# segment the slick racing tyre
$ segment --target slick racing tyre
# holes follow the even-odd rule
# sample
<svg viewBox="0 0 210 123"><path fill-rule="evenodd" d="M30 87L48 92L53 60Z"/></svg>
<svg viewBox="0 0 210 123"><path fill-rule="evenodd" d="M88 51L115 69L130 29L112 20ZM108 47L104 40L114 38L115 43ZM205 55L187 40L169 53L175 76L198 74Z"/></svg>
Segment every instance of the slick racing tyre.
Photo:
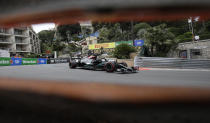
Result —
<svg viewBox="0 0 210 123"><path fill-rule="evenodd" d="M72 69L76 68L77 64L76 62L69 62L69 67Z"/></svg>
<svg viewBox="0 0 210 123"><path fill-rule="evenodd" d="M108 62L107 64L106 62L105 69L107 72L114 72L115 70L115 64L111 62Z"/></svg>

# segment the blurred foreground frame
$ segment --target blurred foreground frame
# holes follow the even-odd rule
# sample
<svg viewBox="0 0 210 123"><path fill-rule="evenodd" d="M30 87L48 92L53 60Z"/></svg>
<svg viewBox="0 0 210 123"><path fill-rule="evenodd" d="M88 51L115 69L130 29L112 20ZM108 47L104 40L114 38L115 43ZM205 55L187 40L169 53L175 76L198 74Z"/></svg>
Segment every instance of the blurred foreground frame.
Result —
<svg viewBox="0 0 210 123"><path fill-rule="evenodd" d="M99 0L39 0L0 0L0 26L10 26L21 25L23 26L31 24L48 22L52 22L60 24L69 24L87 20L98 21L112 22L123 21L145 21L168 20L175 20L182 19L195 16L200 16L200 19L209 19L210 15L210 1L208 0L145 0Z"/></svg>
<svg viewBox="0 0 210 123"><path fill-rule="evenodd" d="M31 80L0 78L0 122L3 123L41 123L56 122L93 123L158 123L168 122L173 123L205 123L210 122L210 88L179 87L139 86L108 84L71 82ZM17 0L0 0L0 26L6 27L17 26L26 26L32 24L48 22L53 22L59 24L69 24L87 20L107 22L128 21L140 21L177 20L199 15L201 19L206 20L210 17L210 0L151 0L96 0Z"/></svg>

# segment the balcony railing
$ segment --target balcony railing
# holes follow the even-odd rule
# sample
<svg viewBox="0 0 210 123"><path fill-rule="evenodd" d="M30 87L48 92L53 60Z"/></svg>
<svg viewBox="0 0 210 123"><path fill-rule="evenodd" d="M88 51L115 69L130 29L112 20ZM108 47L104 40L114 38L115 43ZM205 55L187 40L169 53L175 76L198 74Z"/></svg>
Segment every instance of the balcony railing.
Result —
<svg viewBox="0 0 210 123"><path fill-rule="evenodd" d="M26 27L17 27L14 29L22 30L26 30L28 28Z"/></svg>
<svg viewBox="0 0 210 123"><path fill-rule="evenodd" d="M9 31L8 33L6 29L0 29L0 34L10 34Z"/></svg>
<svg viewBox="0 0 210 123"><path fill-rule="evenodd" d="M14 34L17 35L24 35L24 33L20 32L16 32L15 30Z"/></svg>
<svg viewBox="0 0 210 123"><path fill-rule="evenodd" d="M19 43L26 43L24 41L18 40L17 42L17 40L14 42Z"/></svg>
<svg viewBox="0 0 210 123"><path fill-rule="evenodd" d="M0 29L0 33L6 33L6 30L4 29Z"/></svg>
<svg viewBox="0 0 210 123"><path fill-rule="evenodd" d="M30 51L24 48L16 48L16 52L28 52Z"/></svg>
<svg viewBox="0 0 210 123"><path fill-rule="evenodd" d="M3 43L12 43L6 39L0 39L0 42Z"/></svg>
<svg viewBox="0 0 210 123"><path fill-rule="evenodd" d="M20 44L28 44L28 42L26 42L23 40L16 40L15 43Z"/></svg>

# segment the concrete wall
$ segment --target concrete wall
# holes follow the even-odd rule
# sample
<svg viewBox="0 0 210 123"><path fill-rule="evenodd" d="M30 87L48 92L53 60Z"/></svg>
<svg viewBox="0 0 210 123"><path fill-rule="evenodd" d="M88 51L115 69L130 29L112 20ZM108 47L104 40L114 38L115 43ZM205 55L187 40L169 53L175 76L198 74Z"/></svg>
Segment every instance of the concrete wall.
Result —
<svg viewBox="0 0 210 123"><path fill-rule="evenodd" d="M178 44L178 48L176 48L180 51L182 51L186 50L187 52L187 58L190 59L210 59L210 39L206 40L202 40L200 41L190 42L182 43ZM197 51L196 50L200 51L200 55L196 55L192 52L195 51Z"/></svg>
<svg viewBox="0 0 210 123"><path fill-rule="evenodd" d="M117 61L118 63L123 62L127 63L128 67L130 67L134 66L134 60L132 59L117 59Z"/></svg>

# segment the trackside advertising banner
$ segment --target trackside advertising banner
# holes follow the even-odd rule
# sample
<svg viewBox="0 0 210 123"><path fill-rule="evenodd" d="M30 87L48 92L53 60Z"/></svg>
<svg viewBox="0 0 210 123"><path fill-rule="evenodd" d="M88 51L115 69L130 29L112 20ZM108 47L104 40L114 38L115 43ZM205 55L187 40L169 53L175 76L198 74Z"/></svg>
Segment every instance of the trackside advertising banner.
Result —
<svg viewBox="0 0 210 123"><path fill-rule="evenodd" d="M35 58L10 58L0 57L0 66L10 66L25 65L30 65L43 64L47 64L47 59L45 58L37 58L39 59Z"/></svg>
<svg viewBox="0 0 210 123"><path fill-rule="evenodd" d="M121 44L127 44L133 46L133 41L118 41L120 42L116 42L116 46L120 45Z"/></svg>
<svg viewBox="0 0 210 123"><path fill-rule="evenodd" d="M137 46L135 47L139 46L140 46L140 47L144 45L144 40L135 40L134 42L134 46Z"/></svg>
<svg viewBox="0 0 210 123"><path fill-rule="evenodd" d="M47 59L45 58L39 58L37 62L39 64L47 64Z"/></svg>
<svg viewBox="0 0 210 123"><path fill-rule="evenodd" d="M113 48L115 48L115 42L110 42L112 43L107 43L95 44L89 45L89 48L90 50L99 49L102 47L106 49Z"/></svg>
<svg viewBox="0 0 210 123"><path fill-rule="evenodd" d="M0 66L10 66L11 62L10 60L12 59L9 58L0 58Z"/></svg>
<svg viewBox="0 0 210 123"><path fill-rule="evenodd" d="M13 66L18 65L22 65L22 58L11 58L11 65Z"/></svg>
<svg viewBox="0 0 210 123"><path fill-rule="evenodd" d="M39 61L35 58L22 58L22 65L32 65L37 64L37 61Z"/></svg>

